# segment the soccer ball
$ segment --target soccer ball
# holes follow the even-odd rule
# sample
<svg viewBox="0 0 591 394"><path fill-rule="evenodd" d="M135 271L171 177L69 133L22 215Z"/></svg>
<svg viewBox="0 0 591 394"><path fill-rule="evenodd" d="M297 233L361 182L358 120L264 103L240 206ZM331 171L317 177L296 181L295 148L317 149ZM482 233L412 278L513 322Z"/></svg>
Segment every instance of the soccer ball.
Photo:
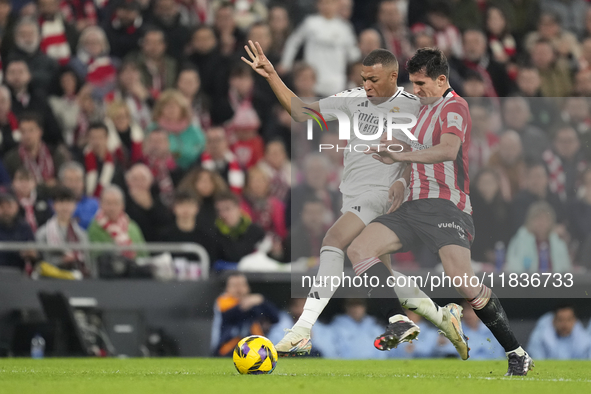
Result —
<svg viewBox="0 0 591 394"><path fill-rule="evenodd" d="M276 349L270 340L262 336L254 335L243 338L236 346L233 353L234 365L240 374L268 374L272 373L276 365L278 357Z"/></svg>

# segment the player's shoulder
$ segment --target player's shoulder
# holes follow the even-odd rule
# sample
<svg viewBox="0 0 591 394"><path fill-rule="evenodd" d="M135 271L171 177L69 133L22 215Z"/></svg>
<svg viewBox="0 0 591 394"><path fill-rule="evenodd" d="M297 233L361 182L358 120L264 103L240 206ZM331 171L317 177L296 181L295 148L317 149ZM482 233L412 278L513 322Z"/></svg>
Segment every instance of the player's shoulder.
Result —
<svg viewBox="0 0 591 394"><path fill-rule="evenodd" d="M466 100L454 91L449 92L444 98L445 99L444 108L449 107L462 108L468 110L469 106Z"/></svg>
<svg viewBox="0 0 591 394"><path fill-rule="evenodd" d="M354 88L351 88L335 94L329 97L351 97L355 98L362 97L360 98L367 97L365 90L363 87L358 87Z"/></svg>

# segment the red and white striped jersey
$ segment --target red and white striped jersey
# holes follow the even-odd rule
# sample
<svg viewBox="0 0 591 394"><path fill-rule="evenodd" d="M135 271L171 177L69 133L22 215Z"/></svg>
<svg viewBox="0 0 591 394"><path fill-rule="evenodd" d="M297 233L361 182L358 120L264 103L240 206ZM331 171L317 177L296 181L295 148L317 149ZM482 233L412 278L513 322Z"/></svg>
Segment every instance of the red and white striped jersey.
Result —
<svg viewBox="0 0 591 394"><path fill-rule="evenodd" d="M467 102L453 91L449 89L443 97L434 103L422 107L419 113L418 120L413 132L418 141L412 141L411 146L413 151L426 149L439 144L442 134L451 133L463 140L455 160L434 164L421 164L413 163L410 181L410 193L407 201L429 198L439 198L449 200L455 204L461 211L471 214L472 210L469 197L468 150L470 142L471 119Z"/></svg>

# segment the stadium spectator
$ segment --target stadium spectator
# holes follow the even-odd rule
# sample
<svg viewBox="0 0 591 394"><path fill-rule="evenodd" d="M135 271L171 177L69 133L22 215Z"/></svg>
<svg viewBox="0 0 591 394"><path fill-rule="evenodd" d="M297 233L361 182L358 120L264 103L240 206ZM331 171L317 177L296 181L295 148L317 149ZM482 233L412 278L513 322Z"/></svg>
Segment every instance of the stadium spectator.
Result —
<svg viewBox="0 0 591 394"><path fill-rule="evenodd" d="M75 47L78 40L78 35L75 27L65 21L60 11L60 0L37 0L41 38L40 46L42 51L50 57L56 60L61 65L65 65L69 62Z"/></svg>
<svg viewBox="0 0 591 394"><path fill-rule="evenodd" d="M181 191L175 194L172 204L172 211L175 218L173 223L160 228L158 242L187 243L196 243L208 248L210 247L210 237L203 231L202 231L196 221L199 210L199 201L197 197L194 193ZM189 261L196 261L196 256L191 253L172 253L173 258L184 258Z"/></svg>
<svg viewBox="0 0 591 394"><path fill-rule="evenodd" d="M303 62L295 62L292 72L294 92L298 97L307 98L312 98L317 96L315 92L316 78L316 74L313 67Z"/></svg>
<svg viewBox="0 0 591 394"><path fill-rule="evenodd" d="M109 131L108 140L108 150L114 154L115 160L125 168L129 168L132 164L136 163L142 159L142 145L144 138L144 133L142 128L133 120L128 106L122 101L118 100L111 103L107 109L105 123Z"/></svg>
<svg viewBox="0 0 591 394"><path fill-rule="evenodd" d="M98 15L95 6L95 0L78 0L74 1L60 0L60 11L62 15L67 23L75 26L77 31L81 32L86 28L97 24Z"/></svg>
<svg viewBox="0 0 591 394"><path fill-rule="evenodd" d="M375 29L366 29L359 33L358 40L358 45L360 52L360 58L364 58L370 53L374 50L380 48L385 44L382 44L382 38L379 32Z"/></svg>
<svg viewBox="0 0 591 394"><path fill-rule="evenodd" d="M12 190L19 204L19 210L20 214L26 221L34 233L38 228L47 222L53 214L52 210L43 194L43 188L39 188L33 175L28 169L21 167L15 171L12 183Z"/></svg>
<svg viewBox="0 0 591 394"><path fill-rule="evenodd" d="M74 140L78 129L81 111L78 95L82 86L82 82L71 67L67 66L61 68L57 76L57 83L53 82L55 86L51 96L47 99L58 124L67 147L75 147Z"/></svg>
<svg viewBox="0 0 591 394"><path fill-rule="evenodd" d="M260 226L268 235L272 236L277 245L281 245L287 234L284 213L285 208L282 201L270 195L270 179L264 171L258 167L253 167L248 171L246 185L242 196L241 207L254 223ZM279 246L276 249L281 250Z"/></svg>
<svg viewBox="0 0 591 394"><path fill-rule="evenodd" d="M524 225L520 228L510 242L507 252L505 271L510 272L520 273L527 272L531 273L540 272L571 272L572 266L567 244L559 236L555 229L556 215L551 205L543 200L531 204L527 210L527 214Z"/></svg>
<svg viewBox="0 0 591 394"><path fill-rule="evenodd" d="M591 37L587 37L582 40L581 45L581 56L578 60L578 65L580 70L589 70L591 67Z"/></svg>
<svg viewBox="0 0 591 394"><path fill-rule="evenodd" d="M361 75L362 62L356 62L348 65L347 78L348 82L347 83L347 89L352 89L363 85L363 79Z"/></svg>
<svg viewBox="0 0 591 394"><path fill-rule="evenodd" d="M286 8L280 4L272 5L269 11L269 17L268 21L271 32L272 42L269 54L273 54L278 57L284 50L285 43L292 31L291 24L288 12Z"/></svg>
<svg viewBox="0 0 591 394"><path fill-rule="evenodd" d="M281 72L290 70L292 66L299 48L304 45L304 55L303 60L315 69L317 76L317 83L315 91L324 96L331 95L343 90L346 84L346 63L358 60L360 53L356 43L356 38L350 25L337 16L338 5L337 0L318 0L317 4L319 13L307 17L302 23L290 36L286 42L281 63L278 69ZM324 42L330 42L329 47Z"/></svg>
<svg viewBox="0 0 591 394"><path fill-rule="evenodd" d="M31 242L35 240L33 232L25 220L20 218L19 213L19 207L15 197L11 194L6 192L0 192L0 241L5 242ZM30 269L31 263L38 257L35 251L24 251L13 252L0 251L0 266L20 268L21 270Z"/></svg>
<svg viewBox="0 0 591 394"><path fill-rule="evenodd" d="M510 222L509 213L509 206L502 196L498 174L494 170L490 169L484 168L475 176L473 185L475 186L471 193L470 197L473 210L473 217L475 228L478 228L479 234L474 240L471 249L471 256L474 261L492 263L496 262L494 253L497 242L502 242L507 246L510 236L507 230Z"/></svg>
<svg viewBox="0 0 591 394"><path fill-rule="evenodd" d="M220 51L224 56L231 55L245 44L245 36L243 30L237 26L236 15L236 11L234 5L230 2L222 2L215 11L214 18L214 29L218 39Z"/></svg>
<svg viewBox="0 0 591 394"><path fill-rule="evenodd" d="M491 156L488 165L499 175L500 181L500 187L502 196L505 201L510 202L519 191L524 184L525 176L525 161L523 155L522 143L518 133L512 130L507 130L499 137L499 143L496 150Z"/></svg>
<svg viewBox="0 0 591 394"><path fill-rule="evenodd" d="M17 14L13 10L13 5L11 0L0 0L0 34L2 38L0 45L0 52L2 57L6 57L7 53L9 52L14 40L13 33L14 35L14 27L17 21Z"/></svg>
<svg viewBox="0 0 591 394"><path fill-rule="evenodd" d="M452 62L451 67L456 68L462 77L466 77L469 70L477 71L482 77L486 88L485 97L505 97L512 90L511 81L507 74L504 65L491 58L487 51L487 40L485 35L482 31L473 29L464 31L462 36L463 48L463 57L459 58Z"/></svg>
<svg viewBox="0 0 591 394"><path fill-rule="evenodd" d="M112 56L119 59L123 59L126 55L139 49L140 40L144 35L144 22L140 12L140 8L138 2L133 1L120 1L116 3L113 15L106 18L104 27L110 46Z"/></svg>
<svg viewBox="0 0 591 394"><path fill-rule="evenodd" d="M76 197L70 189L59 185L53 193L53 207L55 214L42 226L35 232L35 238L38 243L54 246L59 246L66 243L86 245L89 241L85 230L80 227L73 215L76 208ZM65 250L63 251L46 251L41 253L43 260L61 269L70 270L78 270L85 276L90 276L87 253L83 250Z"/></svg>
<svg viewBox="0 0 591 394"><path fill-rule="evenodd" d="M38 118L35 114L23 114L18 122L21 139L19 145L11 150L3 157L5 166L11 177L15 174L17 168L24 166L34 177L36 182L50 187L56 184L57 169L67 160L59 148L51 149L43 142L42 137L44 131Z"/></svg>
<svg viewBox="0 0 591 394"><path fill-rule="evenodd" d="M196 68L190 67L192 68L185 68L180 71L177 81L176 87L185 97L191 105L192 113L192 123L197 127L203 130L209 128L211 125L211 121L210 108L211 104L210 100L202 90L201 87L201 78L199 72Z"/></svg>
<svg viewBox="0 0 591 394"><path fill-rule="evenodd" d="M532 125L541 129L545 129L555 122L558 116L558 111L556 107L555 99L543 97L541 90L541 78L538 69L530 65L525 65L517 68L516 83L517 87L514 95L526 98L530 108L531 114L531 120Z"/></svg>
<svg viewBox="0 0 591 394"><path fill-rule="evenodd" d="M227 276L224 293L216 299L214 307L214 316L212 329L211 348L212 356L231 356L235 347L242 338L249 335L264 335L262 324L269 323L278 323L278 311L275 306L260 294L252 294L246 276L238 272L232 272Z"/></svg>
<svg viewBox="0 0 591 394"><path fill-rule="evenodd" d="M549 312L543 315L538 321L530 337L528 348L535 359L558 359L562 360L579 359L589 359L591 356L591 340L585 331L582 324L578 319L573 306L564 304L556 307L554 312Z"/></svg>
<svg viewBox="0 0 591 394"><path fill-rule="evenodd" d="M70 148L74 155L78 155L88 141L89 128L92 123L104 123L104 115L103 102L98 98L93 95L94 90L92 86L86 83L80 90L77 96L77 100L80 110L78 114L76 125L74 131L73 144Z"/></svg>
<svg viewBox="0 0 591 394"><path fill-rule="evenodd" d="M583 33L585 24L585 15L588 8L587 2L584 0L569 0L565 1L545 0L540 0L540 6L543 12L551 12L558 16L563 28L572 32L576 35L580 35Z"/></svg>
<svg viewBox="0 0 591 394"><path fill-rule="evenodd" d="M367 56L373 49L383 48L387 49L395 55L400 64L405 64L407 60L411 57L413 53L410 32L405 22L406 22L397 0L384 0L379 3L377 15L377 23L374 27L380 36L381 40L380 44L376 47L369 48L365 53L362 48L362 57ZM361 49L361 44L362 32L359 38Z"/></svg>
<svg viewBox="0 0 591 394"><path fill-rule="evenodd" d="M462 322L464 333L470 340L470 359L477 360L494 359L505 358L505 354L504 350L490 331L481 321L467 302L463 300L462 304L463 308L463 315Z"/></svg>
<svg viewBox="0 0 591 394"><path fill-rule="evenodd" d="M538 20L537 30L530 33L526 36L524 44L527 51L531 53L538 42L545 42L555 51L555 55L559 58L566 59L578 60L581 52L577 36L570 31L564 29L561 19L558 15L550 11L543 11Z"/></svg>
<svg viewBox="0 0 591 394"><path fill-rule="evenodd" d="M581 177L582 181L577 194L577 200L573 202L570 208L570 216L572 227L573 235L581 244L578 260L588 269L591 268L591 265L588 257L591 256L591 167L588 167L583 173Z"/></svg>
<svg viewBox="0 0 591 394"><path fill-rule="evenodd" d="M328 179L330 168L330 163L325 155L314 154L307 157L303 167L304 182L294 187L291 192L292 200L292 204L293 224L298 223L301 219L301 214L303 207L303 202L310 197L315 197L321 200L325 207L323 222L325 225L330 226L336 221L340 207L340 198L337 192L328 188Z"/></svg>
<svg viewBox="0 0 591 394"><path fill-rule="evenodd" d="M381 352L373 347L366 345L375 340L382 330L381 324L379 324L373 316L367 315L367 301L364 299L345 299L345 314L335 316L330 326L334 337L336 357L344 359L384 359L388 357L388 352Z"/></svg>
<svg viewBox="0 0 591 394"><path fill-rule="evenodd" d="M201 166L205 169L217 172L227 183L231 191L237 194L241 194L245 183L245 175L236 157L229 148L228 142L225 130L221 127L212 127L207 132L207 144L206 149L201 158Z"/></svg>
<svg viewBox="0 0 591 394"><path fill-rule="evenodd" d="M125 62L134 62L139 70L142 80L143 85L147 87L152 97L157 98L163 91L174 87L177 75L177 61L166 54L166 43L163 31L155 28L150 28L145 31L141 41L141 51L132 53L125 57Z"/></svg>
<svg viewBox="0 0 591 394"><path fill-rule="evenodd" d="M15 27L14 48L8 58L19 58L25 60L29 68L31 75L31 82L37 89L46 90L50 85L58 70L58 63L54 58L50 57L42 52L39 46L41 41L40 36L39 25L32 19L24 18Z"/></svg>
<svg viewBox="0 0 591 394"><path fill-rule="evenodd" d="M151 172L147 166L138 162L130 168L126 173L125 178L127 189L125 210L128 215L139 227L147 242L155 242L158 238L158 231L154 231L154 229L162 228L171 223L173 219L170 211L164 205L159 198L155 195L153 185L154 178Z"/></svg>
<svg viewBox="0 0 591 394"><path fill-rule="evenodd" d="M145 239L139 227L125 212L125 198L123 192L118 186L111 185L106 187L102 191L100 201L100 208L91 223L87 231L89 242L94 243L106 243L113 244L117 246L124 246L145 244ZM130 259L147 255L142 251L122 251L121 255ZM92 253L92 255L97 255L102 253Z"/></svg>
<svg viewBox="0 0 591 394"><path fill-rule="evenodd" d="M146 164L151 171L157 186L160 199L168 208L171 205L174 194L175 185L178 185L184 175L184 171L179 167L176 164L170 150L168 135L166 131L159 129L155 129L146 137L143 149L143 163Z"/></svg>
<svg viewBox="0 0 591 394"><path fill-rule="evenodd" d="M151 110L150 106L153 102L149 91L142 81L139 70L135 63L131 62L127 62L122 65L118 74L118 81L117 86L114 92L105 98L105 101L110 102L117 100L123 100L130 110L133 120L140 125L143 129L147 128L151 121Z"/></svg>
<svg viewBox="0 0 591 394"><path fill-rule="evenodd" d="M485 82L484 77L478 71L472 70L467 70L463 78L462 89L463 97L479 98L484 97L496 97L494 96L489 96L489 94L493 93L491 89L487 93L487 86Z"/></svg>
<svg viewBox="0 0 591 394"><path fill-rule="evenodd" d="M488 47L494 60L499 63L505 65L515 60L517 53L517 43L510 31L510 27L507 19L507 15L501 6L494 6L494 3L488 7L486 13L486 31L488 35Z"/></svg>
<svg viewBox="0 0 591 394"><path fill-rule="evenodd" d="M153 4L151 24L162 30L164 33L166 41L167 54L173 58L180 59L183 57L185 47L190 37L190 29L181 22L182 18L179 5L175 0L155 0Z"/></svg>
<svg viewBox="0 0 591 394"><path fill-rule="evenodd" d="M454 57L459 58L463 58L462 39L461 34L457 27L453 24L451 17L451 5L444 1L435 1L427 8L427 19L430 25L434 30L434 37L436 46L445 53L446 57L450 58Z"/></svg>
<svg viewBox="0 0 591 394"><path fill-rule="evenodd" d="M513 130L517 132L521 140L525 159L529 161L535 160L539 160L543 151L547 149L549 145L548 137L541 130L530 123L531 116L531 112L529 104L525 98L519 97L509 97L502 100L502 112L504 125L506 129Z"/></svg>
<svg viewBox="0 0 591 394"><path fill-rule="evenodd" d="M182 180L178 187L178 191L186 191L195 193L202 203L198 214L197 221L203 230L209 233L215 232L215 223L217 216L215 205L215 197L219 194L228 192L228 186L217 172L205 169L196 168L190 171Z"/></svg>
<svg viewBox="0 0 591 394"><path fill-rule="evenodd" d="M211 248L211 262L220 261L237 263L245 256L255 251L256 245L264 238L265 234L264 230L259 226L253 223L249 217L241 211L239 198L231 192L221 193L215 197L215 205L218 217L215 221L215 227L213 235L213 244Z"/></svg>
<svg viewBox="0 0 591 394"><path fill-rule="evenodd" d="M71 59L70 64L80 79L84 80L95 88L95 94L102 97L111 92L115 88L117 72L116 65L111 58L109 53L110 49L106 35L103 29L97 26L90 26L83 31L78 42L76 56Z"/></svg>
<svg viewBox="0 0 591 394"><path fill-rule="evenodd" d="M562 120L574 128L578 135L581 144L581 148L584 158L591 161L591 132L591 117L590 104L587 97L569 97L564 100L561 114Z"/></svg>
<svg viewBox="0 0 591 394"><path fill-rule="evenodd" d="M553 193L549 190L549 176L546 167L540 162L535 162L528 165L525 175L524 189L515 195L511 206L512 230L511 234L515 234L518 228L524 224L527 212L531 204L538 201L546 201L551 205L555 216L555 221L561 224L565 222L566 218L564 206L557 194Z"/></svg>
<svg viewBox="0 0 591 394"><path fill-rule="evenodd" d="M63 137L50 107L43 92L39 90L31 84L31 75L26 62L21 59L13 59L5 66L4 80L11 92L12 101L11 106L13 113L19 118L26 112L36 112L42 118L40 126L43 130L43 139L48 145L55 146L64 141Z"/></svg>
<svg viewBox="0 0 591 394"><path fill-rule="evenodd" d="M188 59L199 71L203 84L203 89L206 94L214 100L227 91L228 88L227 75L229 71L227 58L222 55L219 50L217 38L212 27L205 25L201 25L195 29L191 36L191 40L188 46Z"/></svg>
<svg viewBox="0 0 591 394"><path fill-rule="evenodd" d="M292 167L286 152L283 142L279 140L273 140L268 143L265 148L265 155L258 165L268 177L270 181L269 192L271 196L281 201L284 201L291 187L291 175Z"/></svg>
<svg viewBox="0 0 591 394"><path fill-rule="evenodd" d="M86 174L86 194L90 196L99 197L102 193L102 189L112 184L123 186L124 183L122 167L116 160L112 152L109 151L108 144L109 132L107 126L103 123L94 123L89 125L88 130L88 143L84 151L84 162Z"/></svg>
<svg viewBox="0 0 591 394"><path fill-rule="evenodd" d="M587 167L587 161L583 156L579 139L577 132L569 125L562 124L556 127L554 134L552 147L544 152L542 157L549 171L549 190L553 193L557 194L563 203L571 203L575 200L579 181L583 170Z"/></svg>
<svg viewBox="0 0 591 394"><path fill-rule="evenodd" d="M509 7L505 8L506 14L511 16L511 28L512 32L515 36L518 43L522 42L526 34L536 29L537 24L541 10L540 9L540 4L539 0L523 0L519 1L511 1L510 4L506 3Z"/></svg>
<svg viewBox="0 0 591 394"><path fill-rule="evenodd" d="M557 56L556 50L548 39L541 38L534 42L531 48L530 53L533 65L538 69L541 79L541 91L543 96L548 97L567 97L573 90L572 71L566 59Z"/></svg>
<svg viewBox="0 0 591 394"><path fill-rule="evenodd" d="M487 165L499 141L499 137L490 129L491 125L491 108L484 103L480 104L473 102L470 107L470 112L472 120L471 139L470 149L468 153L469 161L469 173L471 177L475 176L481 169Z"/></svg>
<svg viewBox="0 0 591 394"><path fill-rule="evenodd" d="M12 111L11 104L11 94L9 89L5 85L0 85L0 130L1 134L0 147L0 156L2 157L13 148L17 146L21 136L18 127L18 119Z"/></svg>
<svg viewBox="0 0 591 394"><path fill-rule="evenodd" d="M284 261L295 261L303 257L308 258L313 257L318 258L324 237L328 228L323 220L325 207L322 201L314 197L310 197L303 202L301 216L301 220L296 224L292 226L284 244L285 254Z"/></svg>
<svg viewBox="0 0 591 394"><path fill-rule="evenodd" d="M86 195L84 186L85 172L84 167L79 163L74 161L70 161L63 164L59 170L58 176L60 184L72 191L75 197L77 202L75 210L72 215L82 229L86 230L87 229L99 208L99 204L97 199L91 196Z"/></svg>

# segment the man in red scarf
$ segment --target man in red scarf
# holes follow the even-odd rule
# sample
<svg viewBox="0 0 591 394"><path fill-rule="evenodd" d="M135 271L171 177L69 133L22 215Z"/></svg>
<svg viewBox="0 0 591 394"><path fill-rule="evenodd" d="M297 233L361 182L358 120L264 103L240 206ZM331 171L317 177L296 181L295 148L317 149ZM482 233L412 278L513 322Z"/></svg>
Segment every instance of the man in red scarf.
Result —
<svg viewBox="0 0 591 394"><path fill-rule="evenodd" d="M21 140L18 146L12 149L4 158L4 163L9 174L13 177L18 167L22 166L32 173L37 183L50 187L56 185L56 169L63 164L66 160L65 156L57 149L52 152L42 140L43 131L39 118L33 113L21 115L19 122L19 128L21 136Z"/></svg>
<svg viewBox="0 0 591 394"><path fill-rule="evenodd" d="M78 40L78 36L75 27L66 22L60 12L60 0L37 0L39 13L39 23L41 31L41 50L50 57L54 58L61 65L66 65L69 61Z"/></svg>
<svg viewBox="0 0 591 394"><path fill-rule="evenodd" d="M103 188L113 183L119 185L124 185L122 173L123 172L119 165L115 162L113 153L108 150L108 129L106 125L102 123L92 123L88 129L88 144L84 150L84 161L86 173L86 194L90 196L100 197Z"/></svg>

